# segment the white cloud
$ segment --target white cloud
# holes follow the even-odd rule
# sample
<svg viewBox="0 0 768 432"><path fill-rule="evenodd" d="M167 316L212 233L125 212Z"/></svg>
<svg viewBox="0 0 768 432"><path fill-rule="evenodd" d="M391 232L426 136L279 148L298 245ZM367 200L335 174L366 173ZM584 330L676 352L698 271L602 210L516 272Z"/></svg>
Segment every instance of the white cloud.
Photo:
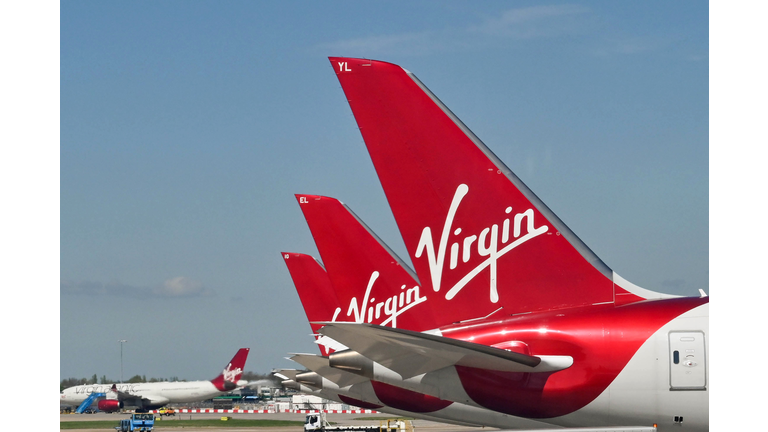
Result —
<svg viewBox="0 0 768 432"><path fill-rule="evenodd" d="M420 55L428 53L471 48L488 44L488 38L519 39L528 39L540 37L551 37L572 34L581 30L585 27L582 21L573 19L590 11L586 7L575 5L557 5L555 6L537 6L507 10L496 16L486 19L478 24L457 28L446 28L385 35L377 35L361 38L342 40L319 45L323 52L331 51L350 56L359 55L370 57L395 54L402 55Z"/></svg>
<svg viewBox="0 0 768 432"><path fill-rule="evenodd" d="M529 41L535 39L562 38L572 38L593 33L601 34L606 31L597 31L606 21L587 6L572 4L542 5L510 9L475 20L474 24L451 28L434 28L394 34L373 35L361 38L341 40L318 45L323 53L332 52L338 55L377 58L392 55L422 55L440 52L463 51L494 47L499 43L509 45L517 41ZM596 56L635 55L667 48L674 40L668 36L653 34L629 36L615 33L600 40L585 39L583 48L589 53ZM686 59L690 61L707 61L709 56L705 55L690 55Z"/></svg>
<svg viewBox="0 0 768 432"><path fill-rule="evenodd" d="M322 50L343 53L346 55L355 55L362 54L368 56L384 55L396 53L403 54L421 54L440 49L444 46L444 42L433 32L426 31L420 32L385 35L379 35L354 39L343 40L321 45Z"/></svg>
<svg viewBox="0 0 768 432"><path fill-rule="evenodd" d="M658 50L669 44L667 40L658 36L639 36L631 38L617 38L604 41L601 46L598 46L592 50L595 55L602 56L616 54L622 54L629 55Z"/></svg>
<svg viewBox="0 0 768 432"><path fill-rule="evenodd" d="M527 39L539 37L551 37L569 33L578 28L577 23L570 18L589 12L586 7L575 5L554 5L552 6L535 6L508 10L504 12L497 18L489 18L479 25L470 27L470 31L482 33L486 35L508 37L519 39Z"/></svg>
<svg viewBox="0 0 768 432"><path fill-rule="evenodd" d="M119 282L97 282L89 281L77 282L61 280L60 285L60 293L63 295L73 295L131 297L138 298L161 297L177 297L175 298L207 296L213 293L203 286L200 282L181 276L166 280L161 286L155 287L156 288L132 286L123 284Z"/></svg>
<svg viewBox="0 0 768 432"><path fill-rule="evenodd" d="M156 294L163 296L176 297L190 297L199 296L207 293L200 282L181 276L166 280L161 287L155 290Z"/></svg>

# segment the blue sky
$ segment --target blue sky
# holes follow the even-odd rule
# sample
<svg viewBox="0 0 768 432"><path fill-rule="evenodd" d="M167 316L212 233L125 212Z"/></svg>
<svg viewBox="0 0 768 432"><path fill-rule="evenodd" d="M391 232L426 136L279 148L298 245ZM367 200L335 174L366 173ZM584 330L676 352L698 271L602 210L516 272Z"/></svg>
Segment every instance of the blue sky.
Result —
<svg viewBox="0 0 768 432"><path fill-rule="evenodd" d="M317 352L280 251L317 253L293 193L325 194L343 200L404 259L408 258L356 125L327 56L367 57L397 63L413 72L615 271L643 288L690 296L709 289L709 14L706 2L403 2L126 2L66 1L60 11L60 377L120 376L120 339L126 339L123 375L212 379L239 347L253 347L245 369L260 372L297 365L283 358L290 352Z"/></svg>

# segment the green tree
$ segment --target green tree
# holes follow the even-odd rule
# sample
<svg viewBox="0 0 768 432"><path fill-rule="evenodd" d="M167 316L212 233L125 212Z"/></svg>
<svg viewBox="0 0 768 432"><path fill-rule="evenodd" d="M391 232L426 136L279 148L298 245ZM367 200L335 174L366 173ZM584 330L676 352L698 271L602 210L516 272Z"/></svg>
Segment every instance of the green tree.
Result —
<svg viewBox="0 0 768 432"><path fill-rule="evenodd" d="M138 383L145 382L142 377L143 376L137 375L135 375L128 380L127 379L127 383Z"/></svg>
<svg viewBox="0 0 768 432"><path fill-rule="evenodd" d="M88 384L87 379L83 378L79 379L75 378L69 378L62 380L60 384L60 391L62 391L67 388L79 385Z"/></svg>

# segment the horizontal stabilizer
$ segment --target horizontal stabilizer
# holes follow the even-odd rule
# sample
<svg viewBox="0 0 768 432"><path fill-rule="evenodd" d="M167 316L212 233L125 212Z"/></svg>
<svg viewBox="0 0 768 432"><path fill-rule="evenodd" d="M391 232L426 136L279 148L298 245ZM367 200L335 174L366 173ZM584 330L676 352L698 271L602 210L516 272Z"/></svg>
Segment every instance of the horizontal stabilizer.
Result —
<svg viewBox="0 0 768 432"><path fill-rule="evenodd" d="M303 372L295 369L278 369L280 370L275 370L271 373L279 378L284 379L296 380L295 379L297 374Z"/></svg>
<svg viewBox="0 0 768 432"><path fill-rule="evenodd" d="M290 359L302 365L308 369L333 382L342 388L355 384L368 381L368 378L357 375L338 369L330 367L328 358L311 354L293 354Z"/></svg>
<svg viewBox="0 0 768 432"><path fill-rule="evenodd" d="M571 356L532 356L460 340L400 329L357 323L326 323L319 332L341 342L351 349L401 375L404 379L454 365L507 372L528 372L533 373L558 371L569 367L574 363Z"/></svg>
<svg viewBox="0 0 768 432"><path fill-rule="evenodd" d="M333 340L333 339L323 335L320 335L317 339L315 343L322 346L326 347L329 351L340 351L348 349L347 347L337 341Z"/></svg>

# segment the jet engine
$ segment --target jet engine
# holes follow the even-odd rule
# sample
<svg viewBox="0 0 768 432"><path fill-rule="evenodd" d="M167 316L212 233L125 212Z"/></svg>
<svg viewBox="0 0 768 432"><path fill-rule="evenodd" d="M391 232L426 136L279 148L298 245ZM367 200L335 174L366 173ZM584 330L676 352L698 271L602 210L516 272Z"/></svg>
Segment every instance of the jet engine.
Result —
<svg viewBox="0 0 768 432"><path fill-rule="evenodd" d="M102 399L104 400L99 400L98 405L98 410L106 412L112 412L117 411L123 407L123 403L115 399Z"/></svg>

